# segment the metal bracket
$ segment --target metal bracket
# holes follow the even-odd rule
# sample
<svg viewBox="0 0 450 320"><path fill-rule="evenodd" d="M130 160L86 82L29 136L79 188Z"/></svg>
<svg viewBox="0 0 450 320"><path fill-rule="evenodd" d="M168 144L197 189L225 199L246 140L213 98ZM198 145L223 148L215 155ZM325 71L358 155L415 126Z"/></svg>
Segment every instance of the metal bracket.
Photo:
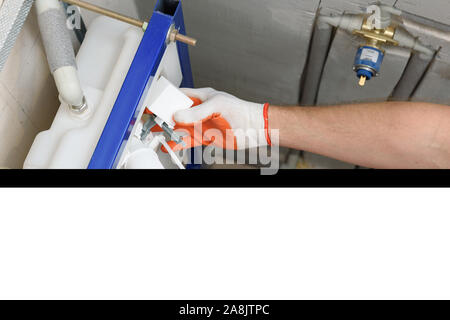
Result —
<svg viewBox="0 0 450 320"><path fill-rule="evenodd" d="M88 169L112 169L116 168L127 143L140 111L143 106L144 98L150 87L167 46L167 36L172 25L182 34L186 34L181 1L177 2L166 0L159 0L156 5L155 10L122 87L89 165ZM181 87L193 87L193 80L187 44L178 41L177 46L183 77ZM172 9L165 12L164 8ZM169 2L176 5L168 5Z"/></svg>

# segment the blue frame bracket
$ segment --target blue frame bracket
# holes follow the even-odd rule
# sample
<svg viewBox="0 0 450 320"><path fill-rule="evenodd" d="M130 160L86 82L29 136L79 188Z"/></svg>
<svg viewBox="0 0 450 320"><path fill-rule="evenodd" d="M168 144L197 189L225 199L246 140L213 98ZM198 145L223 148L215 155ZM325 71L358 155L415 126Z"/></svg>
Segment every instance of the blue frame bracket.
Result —
<svg viewBox="0 0 450 320"><path fill-rule="evenodd" d="M87 169L112 169L116 168L133 129L143 105L145 97L151 85L167 47L167 37L172 24L182 34L186 34L181 1L167 0L158 0L153 14L118 96ZM183 77L181 87L194 87L189 54L187 45L177 41L177 45Z"/></svg>

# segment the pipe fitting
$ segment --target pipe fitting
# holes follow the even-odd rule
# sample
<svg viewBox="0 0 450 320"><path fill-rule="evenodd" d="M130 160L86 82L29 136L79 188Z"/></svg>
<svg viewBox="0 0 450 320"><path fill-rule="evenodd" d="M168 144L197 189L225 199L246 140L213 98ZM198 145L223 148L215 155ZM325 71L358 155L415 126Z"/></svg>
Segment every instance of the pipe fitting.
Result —
<svg viewBox="0 0 450 320"><path fill-rule="evenodd" d="M176 29L175 25L172 25L168 31L167 40L166 39L167 44L178 41L191 46L196 46L197 42L197 40L188 36L180 34L178 29Z"/></svg>
<svg viewBox="0 0 450 320"><path fill-rule="evenodd" d="M85 97L83 96L82 104L77 106L73 105L69 105L69 110L78 115L84 114L88 109L88 105Z"/></svg>
<svg viewBox="0 0 450 320"><path fill-rule="evenodd" d="M355 30L360 30L363 24L365 16L360 14L361 15L348 14L344 14L339 16L319 16L319 23L327 23L333 26L333 27L340 28L346 31L351 33Z"/></svg>
<svg viewBox="0 0 450 320"><path fill-rule="evenodd" d="M65 66L67 67L62 67L54 71L53 75L55 80L56 85L59 93L61 102L66 103L69 105L78 106L82 106L83 102L84 96L76 68L72 66Z"/></svg>

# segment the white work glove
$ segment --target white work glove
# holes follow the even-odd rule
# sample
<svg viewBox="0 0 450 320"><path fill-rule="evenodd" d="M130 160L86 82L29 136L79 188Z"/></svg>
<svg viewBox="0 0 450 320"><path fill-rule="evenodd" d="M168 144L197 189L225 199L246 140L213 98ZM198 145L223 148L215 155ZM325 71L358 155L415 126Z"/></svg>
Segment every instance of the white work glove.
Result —
<svg viewBox="0 0 450 320"><path fill-rule="evenodd" d="M174 118L176 125L175 129L189 131L189 139L185 140L188 148L197 146L214 144L225 149L237 149L239 150L270 145L270 137L268 134L268 104L264 105L245 101L237 98L227 93L217 91L210 88L202 89L181 89L185 94L194 100L195 103L193 108L176 112ZM223 139L219 138L221 133Z"/></svg>

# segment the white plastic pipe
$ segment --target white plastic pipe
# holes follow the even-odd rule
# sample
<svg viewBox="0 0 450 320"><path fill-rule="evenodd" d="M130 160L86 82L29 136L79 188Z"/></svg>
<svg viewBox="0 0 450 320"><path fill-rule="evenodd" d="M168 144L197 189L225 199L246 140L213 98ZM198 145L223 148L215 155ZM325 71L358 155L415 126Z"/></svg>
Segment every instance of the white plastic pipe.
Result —
<svg viewBox="0 0 450 320"><path fill-rule="evenodd" d="M75 111L83 111L82 108L85 107L85 101L76 66L75 57L68 29L66 25L66 17L58 0L36 0L36 9L40 28L50 68L55 80L57 88L59 92L61 102L66 103Z"/></svg>
<svg viewBox="0 0 450 320"><path fill-rule="evenodd" d="M335 27L340 28L347 31L351 33L355 30L361 30L364 20L364 15L344 14L337 16L319 16L319 22L323 23L327 23Z"/></svg>
<svg viewBox="0 0 450 320"><path fill-rule="evenodd" d="M394 40L398 41L399 45L399 46L414 50L421 53L425 54L429 56L434 55L435 51L431 49L422 44L418 39L414 37L405 30L399 27L398 27L394 35Z"/></svg>
<svg viewBox="0 0 450 320"><path fill-rule="evenodd" d="M434 38L439 39L443 41L450 42L450 32L449 32L432 27L415 21L404 17L401 17L401 22L404 26L406 28L409 30L418 32Z"/></svg>
<svg viewBox="0 0 450 320"><path fill-rule="evenodd" d="M78 75L77 69L72 66L67 66L56 69L53 74L58 91L60 95L60 100L66 103L70 106L79 107L83 105L84 96Z"/></svg>

